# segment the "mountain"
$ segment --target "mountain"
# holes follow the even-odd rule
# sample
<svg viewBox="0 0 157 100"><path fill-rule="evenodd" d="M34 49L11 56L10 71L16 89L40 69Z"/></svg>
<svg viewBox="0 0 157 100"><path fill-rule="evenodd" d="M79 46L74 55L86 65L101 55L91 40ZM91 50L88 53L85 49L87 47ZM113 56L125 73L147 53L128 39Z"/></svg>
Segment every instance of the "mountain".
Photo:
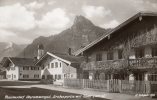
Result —
<svg viewBox="0 0 157 100"><path fill-rule="evenodd" d="M45 49L45 51L57 52L64 53L68 53L68 48L72 48L72 51L74 51L85 46L90 43L97 38L101 36L106 33L107 30L94 25L91 21L86 18L82 16L76 16L76 19L75 17L73 25L69 28L56 35L53 35L48 37L44 37L42 36L36 39L29 45L28 45L20 55L20 56L29 57L35 57L37 54L37 48L38 44L43 44Z"/></svg>
<svg viewBox="0 0 157 100"><path fill-rule="evenodd" d="M19 53L20 52L22 52L26 46L27 45L18 45L14 43L10 42L0 42L0 59L1 61L3 57L17 56Z"/></svg>

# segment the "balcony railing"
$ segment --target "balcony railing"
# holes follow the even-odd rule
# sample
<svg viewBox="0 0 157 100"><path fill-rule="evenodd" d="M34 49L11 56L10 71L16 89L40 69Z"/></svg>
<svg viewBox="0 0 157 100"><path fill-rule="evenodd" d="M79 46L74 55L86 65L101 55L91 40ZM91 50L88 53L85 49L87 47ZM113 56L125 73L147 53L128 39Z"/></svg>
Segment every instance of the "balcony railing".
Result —
<svg viewBox="0 0 157 100"><path fill-rule="evenodd" d="M95 61L87 63L83 63L82 66L84 70L104 70L102 69L116 68L114 69L121 68L129 67L136 68L152 68L156 67L157 69L157 58L153 57L154 58L143 58L135 59L123 60L125 59L119 60L115 60L99 61Z"/></svg>
<svg viewBox="0 0 157 100"><path fill-rule="evenodd" d="M147 58L133 59L129 59L129 66L140 68L146 68L157 67L157 58L155 57L151 58Z"/></svg>

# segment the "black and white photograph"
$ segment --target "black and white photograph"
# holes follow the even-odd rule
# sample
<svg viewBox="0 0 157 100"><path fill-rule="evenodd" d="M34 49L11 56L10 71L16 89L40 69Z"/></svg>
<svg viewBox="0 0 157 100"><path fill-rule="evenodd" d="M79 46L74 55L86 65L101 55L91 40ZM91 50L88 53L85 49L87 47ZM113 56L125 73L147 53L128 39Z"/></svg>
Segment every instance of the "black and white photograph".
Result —
<svg viewBox="0 0 157 100"><path fill-rule="evenodd" d="M0 0L0 100L156 100L157 98L157 0Z"/></svg>

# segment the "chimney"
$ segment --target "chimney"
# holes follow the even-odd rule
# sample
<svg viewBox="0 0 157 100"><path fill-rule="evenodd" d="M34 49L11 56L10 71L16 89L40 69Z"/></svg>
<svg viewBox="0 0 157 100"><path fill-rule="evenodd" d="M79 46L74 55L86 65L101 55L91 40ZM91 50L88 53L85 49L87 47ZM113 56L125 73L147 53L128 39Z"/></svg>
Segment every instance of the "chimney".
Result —
<svg viewBox="0 0 157 100"><path fill-rule="evenodd" d="M39 60L44 54L44 48L43 44L39 44L38 46L38 50L37 59Z"/></svg>
<svg viewBox="0 0 157 100"><path fill-rule="evenodd" d="M68 55L72 55L72 49L70 48L68 48Z"/></svg>

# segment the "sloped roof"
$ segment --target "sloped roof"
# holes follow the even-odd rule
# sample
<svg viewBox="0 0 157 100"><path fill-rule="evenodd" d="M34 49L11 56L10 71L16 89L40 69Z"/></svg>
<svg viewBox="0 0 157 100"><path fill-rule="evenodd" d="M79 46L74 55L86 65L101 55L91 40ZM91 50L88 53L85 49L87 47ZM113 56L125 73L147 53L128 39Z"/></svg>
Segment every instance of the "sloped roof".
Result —
<svg viewBox="0 0 157 100"><path fill-rule="evenodd" d="M83 60L79 57L74 56L70 55L60 54L53 54L61 58L71 62L72 63L78 63L82 61Z"/></svg>
<svg viewBox="0 0 157 100"><path fill-rule="evenodd" d="M13 58L15 57L10 57L10 60L16 65L22 66L20 65L27 66L33 66L34 64L34 59L30 58L15 58L17 57Z"/></svg>
<svg viewBox="0 0 157 100"><path fill-rule="evenodd" d="M131 22L140 17L145 16L157 16L157 13L153 12L140 12L138 13L127 20L115 28L109 31L104 35L100 37L94 41L83 48L80 49L73 53L73 55L77 56L78 55L92 47L96 44L103 40L112 34L114 34L114 33L122 28Z"/></svg>
<svg viewBox="0 0 157 100"><path fill-rule="evenodd" d="M3 58L2 62L2 66L5 66L5 64L11 62L15 65L20 67L21 66L34 66L35 62L35 60L31 58L25 58L11 57L7 57Z"/></svg>
<svg viewBox="0 0 157 100"><path fill-rule="evenodd" d="M39 61L42 61L47 55L48 57L48 55L60 60L64 62L69 64L74 63L81 63L83 61L83 57L78 57L71 55L64 54L51 52L48 52L35 63L37 64L41 62Z"/></svg>

